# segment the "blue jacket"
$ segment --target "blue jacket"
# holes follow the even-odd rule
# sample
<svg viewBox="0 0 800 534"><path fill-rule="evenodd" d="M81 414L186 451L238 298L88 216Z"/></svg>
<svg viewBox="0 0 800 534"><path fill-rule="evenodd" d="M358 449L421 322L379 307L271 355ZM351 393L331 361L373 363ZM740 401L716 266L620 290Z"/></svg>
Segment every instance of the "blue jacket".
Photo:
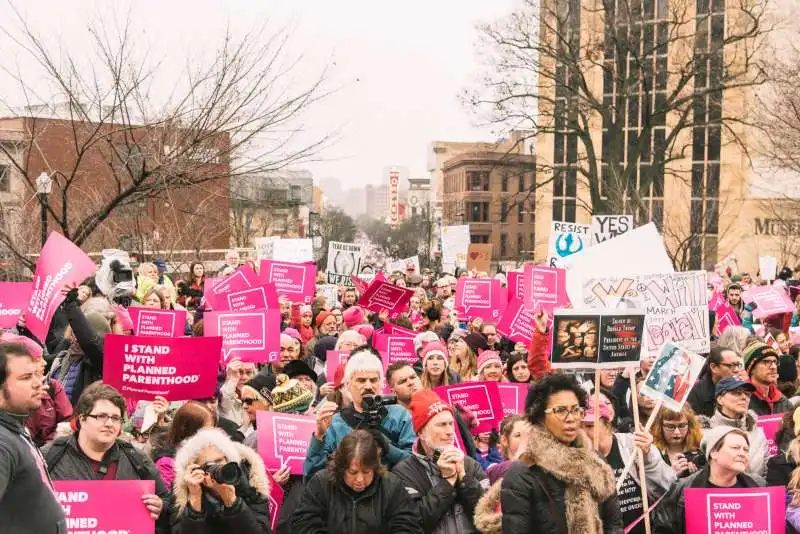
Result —
<svg viewBox="0 0 800 534"><path fill-rule="evenodd" d="M413 429L412 421L409 412L404 408L398 405L391 405L387 407L388 414L381 422L381 428L390 443L385 458L386 465L391 468L400 461L411 453L411 448L417 437ZM307 480L326 465L328 458L334 451L345 435L354 429L347 423L340 412L335 414L322 442L312 435L304 465L304 476ZM349 411L353 408L344 408Z"/></svg>

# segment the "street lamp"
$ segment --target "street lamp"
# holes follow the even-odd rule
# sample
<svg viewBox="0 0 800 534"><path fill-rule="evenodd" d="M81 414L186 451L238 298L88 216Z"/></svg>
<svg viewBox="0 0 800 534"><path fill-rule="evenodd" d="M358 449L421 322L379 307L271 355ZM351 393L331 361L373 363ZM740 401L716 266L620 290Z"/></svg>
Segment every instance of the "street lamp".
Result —
<svg viewBox="0 0 800 534"><path fill-rule="evenodd" d="M41 207L41 241L43 248L47 239L48 231L47 227L48 223L47 214L47 195L51 194L52 186L52 178L47 173L43 172L36 179L37 194Z"/></svg>

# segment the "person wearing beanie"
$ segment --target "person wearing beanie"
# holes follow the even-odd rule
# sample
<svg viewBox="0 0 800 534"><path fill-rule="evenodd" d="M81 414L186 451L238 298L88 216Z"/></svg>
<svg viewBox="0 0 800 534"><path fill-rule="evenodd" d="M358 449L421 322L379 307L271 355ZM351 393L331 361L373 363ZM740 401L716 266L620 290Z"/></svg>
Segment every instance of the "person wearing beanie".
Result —
<svg viewBox="0 0 800 534"><path fill-rule="evenodd" d="M366 316L363 309L359 306L353 306L344 310L342 315L344 324L348 329L352 329L357 326L366 323Z"/></svg>
<svg viewBox="0 0 800 534"><path fill-rule="evenodd" d="M756 388L751 384L731 375L717 382L715 390L715 400L717 407L713 416L709 418L702 416L698 418L702 428L706 430L722 426L727 426L740 429L747 433L750 447L747 473L755 477L763 478L766 474L767 462L769 455L769 446L764 431L757 423L757 415L749 409L750 399Z"/></svg>
<svg viewBox="0 0 800 534"><path fill-rule="evenodd" d="M259 373L249 380L243 385L239 394L245 411L246 417L244 423L240 426L240 430L246 438L244 443L248 445L253 444L257 434L255 431L257 427L257 412L270 410L274 402L272 395L272 390L276 385L276 379L274 375L266 375Z"/></svg>
<svg viewBox="0 0 800 534"><path fill-rule="evenodd" d="M484 350L479 353L477 364L477 372L476 381L500 382L505 380L503 373L503 364L499 352L491 350Z"/></svg>
<svg viewBox="0 0 800 534"><path fill-rule="evenodd" d="M461 379L459 375L448 368L449 366L448 353L447 348L439 341L427 343L421 353L420 375L423 388L427 389L461 383Z"/></svg>
<svg viewBox="0 0 800 534"><path fill-rule="evenodd" d="M284 368L284 373L291 379L297 379L299 384L315 394L317 389L316 383L319 377L304 360L295 360L288 363Z"/></svg>
<svg viewBox="0 0 800 534"><path fill-rule="evenodd" d="M440 340L439 336L435 332L428 331L422 332L416 335L413 340L414 347L417 355L421 357L422 352L426 345L433 342L439 342Z"/></svg>
<svg viewBox="0 0 800 534"><path fill-rule="evenodd" d="M273 403L272 408L275 412L300 414L305 416L311 407L314 399L313 393L301 385L299 381L295 379L290 379L286 374L279 374L276 378L276 385L272 392Z"/></svg>
<svg viewBox="0 0 800 534"><path fill-rule="evenodd" d="M477 357L478 351L487 349L486 339L481 333L470 333L459 339L450 350L450 368L459 375L464 382L473 380L477 373Z"/></svg>
<svg viewBox="0 0 800 534"><path fill-rule="evenodd" d="M764 483L747 474L748 456L747 449L749 445L747 433L740 429L726 426L718 426L706 432L701 443L701 452L707 457L707 465L693 474L682 479L670 489L659 506L653 512L653 531L659 534L664 533L685 534L685 501L684 490L688 488L753 488L762 487Z"/></svg>
<svg viewBox="0 0 800 534"><path fill-rule="evenodd" d="M456 431L453 409L431 390L425 389L413 394L409 407L414 429L418 437L412 448L412 454L398 463L392 471L415 502L422 522L424 532L475 532L473 517L476 505L489 486L488 479L477 461L453 445Z"/></svg>
<svg viewBox="0 0 800 534"><path fill-rule="evenodd" d="M316 413L317 427L310 442L304 466L304 475L306 479L324 467L329 457L340 443L343 437L356 428L364 428L373 430L377 437L383 441L382 448L387 466L391 468L410 453L411 447L416 438L408 411L399 405L386 405L378 404L373 411L366 411L364 399L368 397L374 402L376 396L380 395L384 377L384 369L378 353L372 347L364 345L351 352L345 366L343 386L353 403L337 412L338 407L333 402L327 401L321 404Z"/></svg>
<svg viewBox="0 0 800 534"><path fill-rule="evenodd" d="M309 367L318 375L317 386L320 387L326 383L325 368L328 350L334 350L337 342L337 338L332 336L325 336L318 339L313 344L313 348L310 344L311 351L305 360Z"/></svg>
<svg viewBox="0 0 800 534"><path fill-rule="evenodd" d="M743 351L743 360L745 369L755 390L750 399L749 409L759 416L783 413L792 410L792 406L788 399L781 393L777 386L779 358L778 352L762 341L752 338Z"/></svg>
<svg viewBox="0 0 800 534"><path fill-rule="evenodd" d="M315 321L317 337L330 336L335 336L338 332L336 317L328 311L322 311L317 316Z"/></svg>

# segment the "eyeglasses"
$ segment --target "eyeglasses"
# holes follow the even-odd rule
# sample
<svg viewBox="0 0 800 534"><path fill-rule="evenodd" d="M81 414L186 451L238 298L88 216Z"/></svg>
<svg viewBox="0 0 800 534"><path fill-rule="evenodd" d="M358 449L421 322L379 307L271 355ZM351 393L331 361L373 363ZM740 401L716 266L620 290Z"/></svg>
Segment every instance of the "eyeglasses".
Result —
<svg viewBox="0 0 800 534"><path fill-rule="evenodd" d="M253 398L246 398L241 401L243 405L248 406L252 405L253 403L257 402L257 399Z"/></svg>
<svg viewBox="0 0 800 534"><path fill-rule="evenodd" d="M676 430L682 432L688 430L688 423L680 423L676 425L672 424L664 424L663 427L664 431L669 432L675 432Z"/></svg>
<svg viewBox="0 0 800 534"><path fill-rule="evenodd" d="M544 413L553 415L557 418L561 420L566 420L567 416L571 415L578 418L582 418L585 412L584 408L578 406L574 406L570 408L563 406L559 406L554 408L548 408L544 410Z"/></svg>
<svg viewBox="0 0 800 534"><path fill-rule="evenodd" d="M102 425L106 424L110 421L115 425L120 425L124 419L122 417L114 415L102 414L87 414L86 417L90 417L94 419Z"/></svg>
<svg viewBox="0 0 800 534"><path fill-rule="evenodd" d="M770 359L765 359L758 362L766 366L773 366L777 367L778 365L778 360L773 358L768 358Z"/></svg>
<svg viewBox="0 0 800 534"><path fill-rule="evenodd" d="M731 363L720 362L718 365L724 366L728 368L733 371L737 371L742 369L744 367L742 363L741 362L737 362Z"/></svg>

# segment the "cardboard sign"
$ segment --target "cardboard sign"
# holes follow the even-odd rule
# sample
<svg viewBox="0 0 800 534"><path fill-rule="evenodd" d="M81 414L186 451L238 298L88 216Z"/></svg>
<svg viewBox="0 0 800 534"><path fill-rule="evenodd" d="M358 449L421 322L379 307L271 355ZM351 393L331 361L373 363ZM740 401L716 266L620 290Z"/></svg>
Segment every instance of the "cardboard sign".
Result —
<svg viewBox="0 0 800 534"><path fill-rule="evenodd" d="M507 299L503 292L505 288L501 287L500 281L495 279L478 279L462 277L458 279L455 298L455 309L460 317L468 319L475 317L480 317L489 322L496 322L502 315L507 304Z"/></svg>
<svg viewBox="0 0 800 534"><path fill-rule="evenodd" d="M106 334L104 345L103 381L114 387L129 400L151 400L158 394L170 401L199 399L214 397L222 341L220 337L197 337L165 338Z"/></svg>
<svg viewBox="0 0 800 534"><path fill-rule="evenodd" d="M457 225L442 227L441 234L441 239L442 261L443 267L442 272L454 274L457 268L466 268L467 262L467 256L470 240L469 225Z"/></svg>
<svg viewBox="0 0 800 534"><path fill-rule="evenodd" d="M525 292L523 300L526 309L537 312L545 310L551 317L554 309L566 306L570 303L566 293L566 274L564 270L559 268L526 264L524 271L524 288Z"/></svg>
<svg viewBox="0 0 800 534"><path fill-rule="evenodd" d="M655 361L642 387L641 393L655 400L663 400L664 406L675 412L680 412L703 366L705 359L670 342L663 344L661 353Z"/></svg>
<svg viewBox="0 0 800 534"><path fill-rule="evenodd" d="M753 312L754 317L761 319L777 314L788 313L793 313L794 309L794 305L786 291L782 288L774 286L762 286L758 287L753 287L746 291L748 298L747 302L752 302L757 305Z"/></svg>
<svg viewBox="0 0 800 534"><path fill-rule="evenodd" d="M643 311L606 311L602 313L585 310L563 310L555 312L552 341L551 368L616 368L639 365L642 351L642 341L645 319Z"/></svg>
<svg viewBox="0 0 800 534"><path fill-rule="evenodd" d="M773 256L760 256L758 260L759 268L759 273L762 280L767 280L771 281L776 279L777 271L777 258Z"/></svg>
<svg viewBox="0 0 800 534"><path fill-rule="evenodd" d="M478 422L478 426L470 431L474 434L498 429L503 417L503 409L497 382L480 381L448 386L437 387L433 389L441 399L452 406L460 404L474 413Z"/></svg>
<svg viewBox="0 0 800 534"><path fill-rule="evenodd" d="M274 244L276 241L281 239L280 236L270 236L266 237L258 237L254 239L254 246L256 253L256 258L259 262L264 259L272 259L274 252Z"/></svg>
<svg viewBox="0 0 800 534"><path fill-rule="evenodd" d="M317 286L316 287L316 294L325 298L325 308L328 310L332 310L337 306L338 302L338 286L331 284L322 284Z"/></svg>
<svg viewBox="0 0 800 534"><path fill-rule="evenodd" d="M282 488L272 477L268 470L267 475L269 478L269 494L267 498L269 511L270 523L270 532L277 532L277 526L284 497L284 494Z"/></svg>
<svg viewBox="0 0 800 534"><path fill-rule="evenodd" d="M504 417L516 414L524 414L525 410L525 403L528 391L529 384L521 383L500 382L498 386Z"/></svg>
<svg viewBox="0 0 800 534"><path fill-rule="evenodd" d="M391 262L389 266L386 270L389 273L396 271L404 273L412 272L416 274L421 274L420 261L418 255L416 255L411 257ZM413 268L413 270L409 270L409 268Z"/></svg>
<svg viewBox="0 0 800 534"><path fill-rule="evenodd" d="M327 352L325 366L325 377L327 382L333 382L336 370L340 364L346 363L350 354L346 351L330 350Z"/></svg>
<svg viewBox="0 0 800 534"><path fill-rule="evenodd" d="M313 243L311 238L281 238L274 241L272 245L272 256L265 258L283 262L296 263L314 263Z"/></svg>
<svg viewBox="0 0 800 534"><path fill-rule="evenodd" d="M315 295L316 265L309 263L299 263L281 262L270 260L262 260L260 266L260 276L263 281L273 284L278 297L284 296L293 302L309 304Z"/></svg>
<svg viewBox="0 0 800 534"><path fill-rule="evenodd" d="M65 511L68 534L85 532L100 533L153 534L156 525L149 512L142 502L142 495L155 493L155 482L151 480L64 480L53 482L56 498Z"/></svg>
<svg viewBox="0 0 800 534"><path fill-rule="evenodd" d="M598 244L619 236L633 229L634 223L632 215L593 215L590 230L592 245Z"/></svg>
<svg viewBox="0 0 800 534"><path fill-rule="evenodd" d="M394 285L384 281L374 281L361 296L358 301L358 305L375 313L379 313L388 309L390 318L395 318L407 309L410 299L414 294L414 290Z"/></svg>
<svg viewBox="0 0 800 534"><path fill-rule="evenodd" d="M776 442L775 438L782 425L783 414L779 414L777 415L769 415L759 416L757 419L757 425L764 431L769 449L768 456L773 456L779 453L779 443Z"/></svg>
<svg viewBox="0 0 800 534"><path fill-rule="evenodd" d="M51 232L41 252L36 265L32 286L32 290L26 313L26 325L29 331L40 341L45 341L53 315L58 307L65 300L60 290L67 284L80 284L95 273L97 267L91 258L78 247L62 235L56 232Z"/></svg>
<svg viewBox="0 0 800 534"><path fill-rule="evenodd" d="M333 284L349 286L353 285L350 277L357 274L361 271L362 253L362 245L350 243L335 242L331 240L328 247L327 268L326 270L328 283Z"/></svg>
<svg viewBox="0 0 800 534"><path fill-rule="evenodd" d="M16 327L19 318L23 311L27 309L33 289L33 284L30 282L2 282L0 285L0 329L11 329Z"/></svg>
<svg viewBox="0 0 800 534"><path fill-rule="evenodd" d="M716 317L718 333L721 335L729 326L740 326L742 322L740 318L732 307L726 303L716 307Z"/></svg>
<svg viewBox="0 0 800 534"><path fill-rule="evenodd" d="M686 534L729 534L738 532L776 534L784 534L786 524L786 488L780 487L733 488L688 488L684 489L686 527Z"/></svg>
<svg viewBox="0 0 800 534"><path fill-rule="evenodd" d="M304 463L312 434L316 428L316 418L312 416L279 413L267 411L258 411L257 415L258 453L264 461L267 469L274 472L288 465L292 475L303 475L303 463Z"/></svg>
<svg viewBox="0 0 800 534"><path fill-rule="evenodd" d="M507 272L508 301L515 299L522 301L524 301L525 289L525 276L524 272L512 271Z"/></svg>
<svg viewBox="0 0 800 534"><path fill-rule="evenodd" d="M523 343L528 347L531 343L535 327L534 313L526 309L521 301L513 298L508 304L503 315L496 326L497 330L501 332L507 338L515 342Z"/></svg>
<svg viewBox="0 0 800 534"><path fill-rule="evenodd" d="M162 310L132 306L128 309L133 325L133 330L136 335L155 337L180 337L184 335L187 316L186 310Z"/></svg>
<svg viewBox="0 0 800 534"><path fill-rule="evenodd" d="M209 302L213 310L220 311L239 311L243 312L270 309L279 309L278 298L274 284L270 283L264 284L225 293L213 295Z"/></svg>
<svg viewBox="0 0 800 534"><path fill-rule="evenodd" d="M280 352L280 331L281 319L280 312L275 309L250 312L236 312L224 311L206 312L204 316L204 335L210 337L220 336L222 340L222 358L224 363L235 357L239 358L244 362L251 362L260 363L278 361Z"/></svg>
<svg viewBox="0 0 800 534"><path fill-rule="evenodd" d="M645 310L647 317L645 324L647 335L647 348L651 357L657 357L666 342L672 341L691 351L704 353L710 351L710 332L708 308L708 297L705 271L691 271L678 273L636 276L590 278L584 281L582 302L585 307L596 309L615 308L619 309L632 308Z"/></svg>
<svg viewBox="0 0 800 534"><path fill-rule="evenodd" d="M493 246L492 244L483 244L471 243L468 247L466 264L467 270L481 272L489 273L491 269L492 250Z"/></svg>
<svg viewBox="0 0 800 534"><path fill-rule="evenodd" d="M547 261L547 265L551 267L564 267L563 261L568 257L581 252L591 244L590 231L590 225L556 221L552 221L551 231L549 238L549 248Z"/></svg>

